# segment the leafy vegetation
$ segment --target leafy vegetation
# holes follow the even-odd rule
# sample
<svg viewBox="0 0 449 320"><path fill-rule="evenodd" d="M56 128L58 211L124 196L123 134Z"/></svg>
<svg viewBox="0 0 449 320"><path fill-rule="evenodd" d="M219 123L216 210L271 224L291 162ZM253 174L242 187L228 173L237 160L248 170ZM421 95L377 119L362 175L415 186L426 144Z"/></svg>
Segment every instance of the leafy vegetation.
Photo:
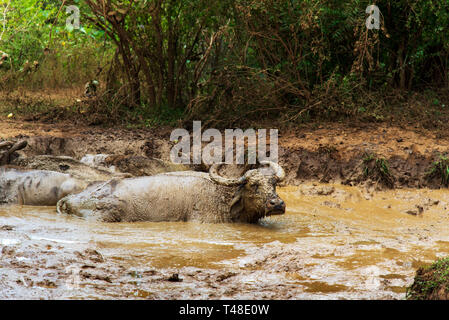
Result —
<svg viewBox="0 0 449 320"><path fill-rule="evenodd" d="M375 1L381 12L380 30L368 30L364 24L368 16L364 11L371 1L277 0L194 0L190 1L178 0L65 0L0 0L0 50L9 56L0 67L1 89L7 92L20 88L36 90L60 88L78 88L81 93L84 82L99 78L101 85L96 102L88 101L92 112L107 114L109 119L119 119L139 112L143 118L168 112L170 118L203 120L206 125L226 126L247 125L253 121L273 119L281 123L296 123L319 119L333 120L355 118L371 121L384 121L392 114L424 114L435 123L446 123L444 104L449 86L448 63L449 59L449 5L448 1L388 0ZM78 5L81 15L81 29L66 26L67 14L64 9L69 5ZM40 65L32 69L34 60Z"/></svg>
<svg viewBox="0 0 449 320"><path fill-rule="evenodd" d="M388 162L385 158L379 157L374 156L376 155L370 154L366 154L363 160L363 173L365 178L370 178L378 182L382 182L383 183L390 188L394 186L394 177L391 173L389 167Z"/></svg>
<svg viewBox="0 0 449 320"><path fill-rule="evenodd" d="M0 0L0 53L6 53L9 57L0 65L1 89L9 91L18 87L23 87L34 90L78 86L95 76L98 68L108 57L103 53L113 50L111 46L99 46L104 39L104 31L95 28L89 24L85 24L79 29L74 29L66 26L67 15L65 9L68 4L79 5L86 10L82 1L65 1L66 5L61 7L61 1L51 0L20 0Z"/></svg>
<svg viewBox="0 0 449 320"><path fill-rule="evenodd" d="M441 180L441 185L448 187L449 185L449 158L443 155L440 155L439 160L434 162L433 163L431 167L426 176L428 180L429 179L437 178Z"/></svg>
<svg viewBox="0 0 449 320"><path fill-rule="evenodd" d="M410 300L444 299L447 299L447 295L449 292L449 258L445 258L443 259L439 259L432 264L431 265L419 268L416 274L413 284L407 288L406 298Z"/></svg>

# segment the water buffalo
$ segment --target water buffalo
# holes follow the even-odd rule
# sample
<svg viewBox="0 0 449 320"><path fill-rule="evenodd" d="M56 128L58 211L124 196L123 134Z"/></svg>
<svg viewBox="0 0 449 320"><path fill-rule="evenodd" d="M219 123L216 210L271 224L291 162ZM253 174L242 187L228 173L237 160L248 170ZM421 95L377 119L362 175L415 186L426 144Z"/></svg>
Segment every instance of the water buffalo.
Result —
<svg viewBox="0 0 449 320"><path fill-rule="evenodd" d="M41 170L23 170L10 167L0 167L0 204L12 204L33 205L54 206L62 198L73 192L78 192L82 190L86 187L86 183L74 178L70 175L57 172Z"/></svg>
<svg viewBox="0 0 449 320"><path fill-rule="evenodd" d="M6 165L10 164L12 160L18 157L19 156L15 153L18 151L25 148L27 145L27 141L21 141L14 143L10 141L3 141L1 142L0 143L0 165Z"/></svg>
<svg viewBox="0 0 449 320"><path fill-rule="evenodd" d="M94 154L96 155L87 154L79 161L81 162L95 168L103 170L107 170L113 173L127 173L133 176L150 176L161 173L176 171L184 171L189 170L188 166L181 164L175 164L171 162L151 157L132 155L122 155Z"/></svg>
<svg viewBox="0 0 449 320"><path fill-rule="evenodd" d="M107 181L114 178L127 178L132 176L129 174L109 172L106 168L100 168L86 164L71 157L65 156L41 155L35 155L37 156L22 157L13 162L14 165L28 169L41 170L48 170L68 174L77 179L90 183L100 181Z"/></svg>
<svg viewBox="0 0 449 320"><path fill-rule="evenodd" d="M286 174L280 166L272 162L266 161L260 163L265 167L249 170L239 178L232 179L223 177L218 174L218 170L222 164L213 165L208 173L189 171L185 171L165 173L152 176L124 179L114 179L90 186L80 193L69 195L58 202L57 209L59 213L65 213L107 222L160 221L238 222L253 223L266 216L283 214L285 210L285 204L276 193L276 183L282 180Z"/></svg>

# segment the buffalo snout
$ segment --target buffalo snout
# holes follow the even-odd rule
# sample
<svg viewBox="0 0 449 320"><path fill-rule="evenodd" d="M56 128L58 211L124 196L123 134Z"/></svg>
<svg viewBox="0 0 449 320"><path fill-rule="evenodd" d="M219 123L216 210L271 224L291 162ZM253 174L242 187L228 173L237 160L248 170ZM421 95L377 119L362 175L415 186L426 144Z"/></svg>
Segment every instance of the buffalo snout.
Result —
<svg viewBox="0 0 449 320"><path fill-rule="evenodd" d="M285 213L286 206L284 201L280 198L279 197L275 197L270 199L269 199L266 204L266 216L275 215L281 215Z"/></svg>

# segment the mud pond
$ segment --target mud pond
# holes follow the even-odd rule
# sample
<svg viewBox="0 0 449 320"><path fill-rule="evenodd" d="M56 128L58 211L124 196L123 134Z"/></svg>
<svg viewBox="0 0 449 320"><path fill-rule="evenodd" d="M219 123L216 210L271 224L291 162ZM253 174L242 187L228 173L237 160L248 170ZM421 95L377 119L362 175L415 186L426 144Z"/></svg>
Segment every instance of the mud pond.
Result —
<svg viewBox="0 0 449 320"><path fill-rule="evenodd" d="M242 299L405 299L405 288L411 284L417 267L449 254L449 203L447 190L405 189L371 192L355 187L309 183L297 187L293 186L278 188L278 192L288 205L286 215L267 218L255 225L233 224L164 223L96 223L57 214L54 207L0 207L0 299L116 299L219 299L223 298Z"/></svg>

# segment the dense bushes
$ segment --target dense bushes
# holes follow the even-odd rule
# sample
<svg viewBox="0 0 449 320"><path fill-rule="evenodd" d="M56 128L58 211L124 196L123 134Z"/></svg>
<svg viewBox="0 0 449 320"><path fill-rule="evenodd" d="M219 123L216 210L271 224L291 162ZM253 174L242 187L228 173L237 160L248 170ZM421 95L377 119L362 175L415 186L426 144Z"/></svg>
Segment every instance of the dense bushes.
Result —
<svg viewBox="0 0 449 320"><path fill-rule="evenodd" d="M211 114L229 109L262 117L282 114L286 121L301 119L306 120L315 116L333 119L340 116L351 117L359 113L377 120L381 119L380 110L394 103L397 99L392 96L393 89L408 90L420 90L427 87L448 87L448 68L449 38L445 37L449 26L449 7L445 1L377 1L381 14L381 30L367 30L365 8L371 3L367 1L286 1L266 0L261 1L234 1L234 27L232 36L227 39L234 49L230 55L231 66L227 64L217 73L210 77L222 77L232 69L236 70L231 78L241 78L230 81L215 80L202 99L193 102L200 111L195 115L202 114L207 110L216 109ZM222 95L228 95L227 99L217 100ZM262 88L262 94L253 87ZM244 89L245 78L249 85ZM234 119L236 113L230 113ZM219 84L225 86L220 90Z"/></svg>
<svg viewBox="0 0 449 320"><path fill-rule="evenodd" d="M103 78L107 83L102 100L107 106L112 100L116 111L117 103L131 111L146 110L151 113L167 109L178 115L180 109L188 119L196 118L223 125L235 125L250 120L276 117L286 122L306 120L317 116L331 119L360 115L379 120L382 112L397 101L396 92L415 92L430 88L448 89L449 29L449 5L446 1L390 0L375 1L381 12L381 30L368 30L364 24L368 16L365 11L371 1L277 0L232 0L211 1L199 0L183 1L167 0L123 1L86 0L70 2L81 6L83 32L65 30L61 20L55 25L60 31L54 40L60 47L58 51L60 62L67 66L62 72L65 77L84 71L78 78L91 78L95 72L91 70L102 55L110 62ZM48 32L49 26L35 27L22 22L27 32L7 33L9 38L23 40L1 41L1 49L12 45L13 59L34 59L45 46L41 37ZM91 52L73 60L86 64L86 68L74 68L65 60L70 54L75 55L84 50ZM59 6L56 1L47 1L45 21L56 16ZM19 3L11 1L16 10L21 10L34 0ZM61 48L61 42L72 38L70 45Z"/></svg>
<svg viewBox="0 0 449 320"><path fill-rule="evenodd" d="M86 10L81 1L65 1L65 6L61 6L61 1L53 0L8 0L0 3L0 54L5 52L9 56L0 67L1 89L9 91L20 86L31 89L65 88L75 86L80 86L96 75L98 67L104 65L110 57L107 52L114 51L108 42L103 47L104 32L84 23L81 29L71 30L65 27L67 15L65 9L66 5L73 4L81 5ZM37 62L39 67L34 67Z"/></svg>

